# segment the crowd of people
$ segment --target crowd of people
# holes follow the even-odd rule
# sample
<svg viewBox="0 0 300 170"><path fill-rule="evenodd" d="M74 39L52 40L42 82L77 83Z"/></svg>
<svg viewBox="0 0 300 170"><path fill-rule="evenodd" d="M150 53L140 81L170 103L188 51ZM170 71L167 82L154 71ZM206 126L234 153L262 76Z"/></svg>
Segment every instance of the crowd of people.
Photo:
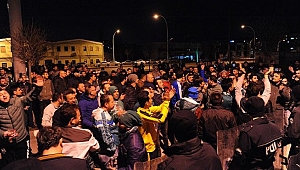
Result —
<svg viewBox="0 0 300 170"><path fill-rule="evenodd" d="M13 81L6 73L5 68L0 71L0 169L12 169L17 168L32 169L116 169L127 170L134 169L134 163L148 161L161 157L163 152L168 158L158 165L157 169L189 169L218 170L222 169L221 161L217 154L218 142L217 131L238 127L239 131L235 153L227 162L227 169L272 169L276 150L291 145L289 155L297 155L300 132L300 65L298 60L286 70L276 67L273 61L267 64L262 62L250 66L247 62L227 64L219 60L208 65L202 62L198 63L196 67L187 67L183 64L178 65L161 63L154 65L152 71L147 72L137 66L123 70L122 66L108 73L103 67L99 73L84 66L72 67L64 66L63 70L55 66L50 71L46 68L35 70L30 74L33 83L29 83L27 75L22 75L17 81ZM32 154L29 144L29 132L30 128L38 128L37 140L38 144L38 154Z"/></svg>

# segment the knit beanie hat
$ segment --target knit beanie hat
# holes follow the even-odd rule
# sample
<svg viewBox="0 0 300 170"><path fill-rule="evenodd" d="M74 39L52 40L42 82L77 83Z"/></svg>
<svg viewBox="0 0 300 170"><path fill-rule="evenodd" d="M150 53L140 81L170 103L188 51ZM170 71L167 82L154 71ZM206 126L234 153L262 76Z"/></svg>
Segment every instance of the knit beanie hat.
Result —
<svg viewBox="0 0 300 170"><path fill-rule="evenodd" d="M122 115L118 118L119 122L123 123L126 127L131 128L135 126L142 126L142 122L140 117L135 111L129 110L128 109L127 113L126 113Z"/></svg>
<svg viewBox="0 0 300 170"><path fill-rule="evenodd" d="M254 117L260 117L265 115L265 109L264 100L261 98L256 96L252 96L247 99L246 98L242 98L241 103L240 103L243 110L251 116Z"/></svg>
<svg viewBox="0 0 300 170"><path fill-rule="evenodd" d="M127 79L129 83L136 82L136 81L138 78L139 77L135 74L131 74L129 75L128 75Z"/></svg>
<svg viewBox="0 0 300 170"><path fill-rule="evenodd" d="M181 110L173 114L169 123L170 123L170 128L173 132L175 135L176 139L180 142L182 142L187 141L196 137L197 135L197 118L194 114L194 113L188 110Z"/></svg>
<svg viewBox="0 0 300 170"><path fill-rule="evenodd" d="M116 91L114 90L118 90L119 89L115 86L110 86L108 93L108 94L112 94Z"/></svg>

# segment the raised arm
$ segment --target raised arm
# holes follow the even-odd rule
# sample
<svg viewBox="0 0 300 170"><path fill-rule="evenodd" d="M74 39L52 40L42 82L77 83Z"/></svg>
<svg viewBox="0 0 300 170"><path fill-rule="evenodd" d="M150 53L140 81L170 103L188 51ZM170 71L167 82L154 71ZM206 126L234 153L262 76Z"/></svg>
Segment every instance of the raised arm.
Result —
<svg viewBox="0 0 300 170"><path fill-rule="evenodd" d="M268 71L264 76L264 84L265 88L262 95L261 96L261 97L264 101L265 106L267 104L271 94L271 86L268 75Z"/></svg>
<svg viewBox="0 0 300 170"><path fill-rule="evenodd" d="M235 93L235 98L238 105L240 108L240 102L243 96L242 93L242 91L241 91L244 78L245 78L245 74L242 74L238 79L237 84L236 82Z"/></svg>

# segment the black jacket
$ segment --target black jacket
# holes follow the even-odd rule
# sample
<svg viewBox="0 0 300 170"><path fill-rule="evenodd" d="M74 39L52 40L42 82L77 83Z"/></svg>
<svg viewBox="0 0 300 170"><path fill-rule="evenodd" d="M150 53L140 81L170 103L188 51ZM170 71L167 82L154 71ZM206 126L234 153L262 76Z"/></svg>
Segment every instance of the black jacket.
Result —
<svg viewBox="0 0 300 170"><path fill-rule="evenodd" d="M199 122L199 131L200 137L202 140L211 144L215 147L217 142L216 133L219 130L224 130L229 129L235 126L237 126L235 118L232 112L228 110L227 110L221 106L213 106L212 108L203 111Z"/></svg>
<svg viewBox="0 0 300 170"><path fill-rule="evenodd" d="M67 91L67 85L65 81L65 80L58 76L56 76L55 78L54 76L53 83L55 91L55 92L59 93L63 93L66 89Z"/></svg>
<svg viewBox="0 0 300 170"><path fill-rule="evenodd" d="M168 159L158 165L158 170L174 170L172 169L181 170L221 170L222 168L220 160L215 151L209 144L205 143L201 144L201 140L197 137L185 142L172 145L170 148L166 149L165 152L169 157Z"/></svg>
<svg viewBox="0 0 300 170"><path fill-rule="evenodd" d="M134 106L137 102L137 98L140 91L138 86L136 87L134 87L130 85L126 87L125 92L126 95L123 101L125 110L133 110Z"/></svg>
<svg viewBox="0 0 300 170"><path fill-rule="evenodd" d="M237 153L233 160L235 164L233 164L231 169L241 169L245 170L256 169L268 169L273 167L274 156L276 151L281 145L282 136L280 131L276 125L268 120L267 118L263 117L264 118L259 118L250 121L243 126L240 133L239 138L238 147L241 151L241 156L238 158ZM240 164L236 163L235 159L240 159Z"/></svg>

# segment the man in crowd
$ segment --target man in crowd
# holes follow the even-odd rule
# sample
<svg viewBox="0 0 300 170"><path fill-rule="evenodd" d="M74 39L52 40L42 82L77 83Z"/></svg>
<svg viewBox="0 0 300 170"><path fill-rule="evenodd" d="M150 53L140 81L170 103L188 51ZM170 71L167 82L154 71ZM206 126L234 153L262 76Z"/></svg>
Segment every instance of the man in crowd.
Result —
<svg viewBox="0 0 300 170"><path fill-rule="evenodd" d="M232 112L228 110L227 110L221 106L222 102L222 94L220 93L212 93L210 97L210 102L212 105L212 107L206 110L204 110L201 116L200 121L200 131L201 139L205 142L209 143L213 146L216 151L217 149L217 139L216 132L219 130L224 130L229 129L237 125L236 124L235 118Z"/></svg>
<svg viewBox="0 0 300 170"><path fill-rule="evenodd" d="M82 96L85 91L85 84L81 82L82 83L78 83L76 91L77 91L77 93L76 98L79 103L80 100L81 94Z"/></svg>
<svg viewBox="0 0 300 170"><path fill-rule="evenodd" d="M149 96L149 92L147 91L141 91L138 97L138 101L140 105L140 106L137 110L137 112L142 119L143 123L143 126L139 128L139 130L143 138L146 148L147 153L149 154L149 158L152 159L159 157L160 155L159 137L158 133L155 129L155 124L158 123L164 123L167 117L170 100L174 95L175 91L170 91L170 93L166 93L164 97L164 102L159 106L152 106L152 100Z"/></svg>
<svg viewBox="0 0 300 170"><path fill-rule="evenodd" d="M75 92L71 89L67 89L67 90L63 92L63 96L66 103L72 104L76 104L77 102L76 96L76 92Z"/></svg>
<svg viewBox="0 0 300 170"><path fill-rule="evenodd" d="M173 169L180 170L190 169L205 170L221 170L222 168L220 160L215 151L209 144L201 142L197 135L197 119L195 115L191 111L187 110L181 110L180 112L174 113L169 122L170 128L174 130L175 136L178 142L178 143L172 145L163 152L169 157L169 158L163 162L158 165L158 170L169 170Z"/></svg>
<svg viewBox="0 0 300 170"><path fill-rule="evenodd" d="M115 116L110 114L111 110L115 107L115 103L112 95L104 94L100 96L100 101L101 107L93 111L92 116L94 120L93 119L94 134L96 138L99 142L101 150L100 153L101 169L109 168L110 167L114 167L114 165L110 163L113 162L116 158L116 152L119 139L115 138L118 136L113 135L112 131L110 130L115 129L115 126L117 126L114 121Z"/></svg>
<svg viewBox="0 0 300 170"><path fill-rule="evenodd" d="M37 135L37 139L39 152L41 156L37 158L24 159L17 161L11 163L2 170L19 170L23 169L30 170L53 170L51 169L59 170L74 169L87 170L88 168L87 164L84 160L70 157L62 154L62 148L61 129L58 127L45 127L40 130Z"/></svg>
<svg viewBox="0 0 300 170"><path fill-rule="evenodd" d="M59 75L55 77L54 76L53 83L55 91L55 92L59 93L63 93L66 89L67 91L67 85L65 79L66 75L66 71L62 70L60 70L59 73Z"/></svg>
<svg viewBox="0 0 300 170"><path fill-rule="evenodd" d="M137 75L135 74L130 74L127 79L128 85L125 90L125 97L123 101L124 102L124 106L125 110L132 110L137 102L137 97L140 90L138 86L137 88L138 79L139 80Z"/></svg>
<svg viewBox="0 0 300 170"><path fill-rule="evenodd" d="M48 72L44 72L42 76L43 76L44 80L44 85L41 92L39 96L40 112L41 113L40 117L44 116L43 115L44 110L46 107L47 106L51 103L52 97L54 94L54 87L52 82L49 78L49 76Z"/></svg>
<svg viewBox="0 0 300 170"><path fill-rule="evenodd" d="M92 112L93 110L98 108L99 107L98 102L96 96L97 94L95 86L94 86L91 84L87 84L85 92L80 98L79 102L79 106L81 111L82 117L82 124L83 128L86 128L91 129L93 126Z"/></svg>
<svg viewBox="0 0 300 170"><path fill-rule="evenodd" d="M44 127L48 126L52 126L53 121L52 120L54 113L64 102L63 94L59 93L54 93L53 97L52 98L52 102L47 106L46 107L43 112L42 122L42 126Z"/></svg>
<svg viewBox="0 0 300 170"><path fill-rule="evenodd" d="M28 158L29 156L29 136L25 123L24 103L27 102L32 101L32 99L37 98L41 90L43 85L43 81L42 77L38 77L34 87L32 91L30 91L27 95L20 97L11 98L10 94L5 90L0 90L0 114L2 115L0 118L0 141L1 145L5 151L5 154L1 154L2 158L0 161L0 169L9 163L16 160Z"/></svg>
<svg viewBox="0 0 300 170"><path fill-rule="evenodd" d="M59 124L62 130L62 139L63 149L62 153L63 153L68 156L71 156L75 158L86 159L92 169L93 165L94 166L89 154L89 152L94 152L98 150L99 149L99 145L98 141L94 138L91 132L87 129L83 129L79 127L78 126L81 119L80 113L79 106L78 106L74 104L64 104L63 106L59 108L55 113L59 115L60 121L60 122L54 124Z"/></svg>
<svg viewBox="0 0 300 170"><path fill-rule="evenodd" d="M281 142L282 138L281 132L277 126L273 123L268 120L265 116L265 111L264 113L265 106L263 98L255 96L253 96L241 102L241 107L251 116L251 120L245 124L243 126L240 132L238 146L237 148L231 164L231 169L273 169L274 156L277 149L282 146Z"/></svg>

